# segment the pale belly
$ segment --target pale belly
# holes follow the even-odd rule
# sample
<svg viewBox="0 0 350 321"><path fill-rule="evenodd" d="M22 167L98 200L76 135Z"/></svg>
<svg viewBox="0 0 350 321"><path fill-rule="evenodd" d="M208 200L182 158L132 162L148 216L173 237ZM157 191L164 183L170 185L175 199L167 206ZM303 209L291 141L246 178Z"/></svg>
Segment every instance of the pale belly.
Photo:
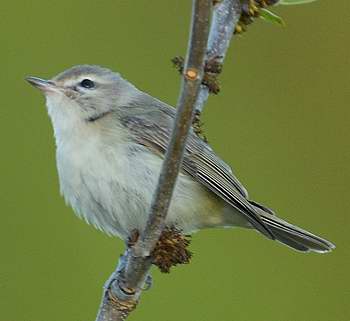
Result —
<svg viewBox="0 0 350 321"><path fill-rule="evenodd" d="M67 203L71 205L77 215L107 234L118 236L125 240L133 229L142 231L145 226L152 198L157 182L162 160L157 156L150 153L144 148L137 145L123 145L111 148L98 149L93 143L83 148L57 151L57 162L61 191ZM177 183L166 221L168 225L175 225L186 233L190 233L200 228L225 225L224 216L226 206L224 202L185 174L180 174Z"/></svg>

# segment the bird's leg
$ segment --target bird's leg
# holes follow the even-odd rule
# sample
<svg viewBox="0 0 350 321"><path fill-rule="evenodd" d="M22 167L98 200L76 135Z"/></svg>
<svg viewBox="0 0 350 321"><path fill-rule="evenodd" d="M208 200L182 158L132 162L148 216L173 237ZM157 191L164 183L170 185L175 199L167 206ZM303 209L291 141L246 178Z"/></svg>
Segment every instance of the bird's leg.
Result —
<svg viewBox="0 0 350 321"><path fill-rule="evenodd" d="M135 245L139 238L140 234L138 230L137 229L133 229L135 230L132 230L129 236L126 244L128 249ZM151 274L148 274L146 278L144 286L142 290L148 290L152 287L152 283L153 283Z"/></svg>
<svg viewBox="0 0 350 321"><path fill-rule="evenodd" d="M135 299L135 292L133 289L129 289L123 286L123 278L127 262L127 260L131 247L135 245L139 237L139 233L137 230L133 230L130 235L126 243L127 248L123 255L121 255L119 260L118 265L115 270L104 285L105 296L106 296L104 300L109 300L116 310L120 311L126 315L136 308L137 302ZM146 289L150 288L151 281L149 281L150 277L147 277L145 284Z"/></svg>
<svg viewBox="0 0 350 321"><path fill-rule="evenodd" d="M104 287L105 289L109 289L112 283L116 280L117 280L118 276L123 273L124 270L126 265L126 260L128 252L128 249L134 245L137 241L139 237L139 233L138 230L134 229L135 230L132 230L128 239L126 243L127 247L127 249L124 254L120 256L120 258L118 262L118 265L107 281L105 282Z"/></svg>
<svg viewBox="0 0 350 321"><path fill-rule="evenodd" d="M104 287L105 289L109 289L111 284L118 278L118 275L124 271L126 264L126 259L127 251L122 255L120 257L117 267L106 282L105 281Z"/></svg>
<svg viewBox="0 0 350 321"><path fill-rule="evenodd" d="M145 283L142 290L146 291L150 289L151 289L151 288L153 284L153 279L151 274L149 273L146 278Z"/></svg>

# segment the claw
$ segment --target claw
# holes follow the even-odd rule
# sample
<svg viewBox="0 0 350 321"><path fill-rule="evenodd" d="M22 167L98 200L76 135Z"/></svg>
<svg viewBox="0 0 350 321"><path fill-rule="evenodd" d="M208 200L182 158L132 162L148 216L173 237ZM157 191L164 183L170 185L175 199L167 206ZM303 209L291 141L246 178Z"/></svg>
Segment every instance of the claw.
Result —
<svg viewBox="0 0 350 321"><path fill-rule="evenodd" d="M125 269L126 263L127 252L124 253L124 254L120 256L120 259L119 259L117 268L115 270L104 284L104 288L105 290L109 289L114 280L116 280L117 279L119 274Z"/></svg>
<svg viewBox="0 0 350 321"><path fill-rule="evenodd" d="M150 289L151 289L151 288L153 284L153 279L151 275L149 273L147 276L143 287L142 290L146 291Z"/></svg>

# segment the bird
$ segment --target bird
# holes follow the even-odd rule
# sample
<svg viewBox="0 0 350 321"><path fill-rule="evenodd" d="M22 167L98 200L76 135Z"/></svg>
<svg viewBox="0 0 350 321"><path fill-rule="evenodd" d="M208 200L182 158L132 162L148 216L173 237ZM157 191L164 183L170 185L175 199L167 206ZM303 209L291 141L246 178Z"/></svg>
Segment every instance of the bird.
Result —
<svg viewBox="0 0 350 321"><path fill-rule="evenodd" d="M88 223L109 235L118 237L126 242L133 231L143 231L146 225L153 194L156 188L161 167L173 127L176 110L171 106L138 89L119 74L107 68L94 65L77 65L66 70L49 80L28 76L26 80L41 91L46 99L47 110L52 122L56 146L56 160L61 194L77 215ZM313 252L324 253L336 248L331 242L279 218L274 211L263 205L251 200L246 189L237 178L230 167L216 155L212 149L191 127L181 168L165 222L166 226L174 226L187 235L203 229L222 227L239 227L257 231L268 238L279 242L301 252Z"/></svg>

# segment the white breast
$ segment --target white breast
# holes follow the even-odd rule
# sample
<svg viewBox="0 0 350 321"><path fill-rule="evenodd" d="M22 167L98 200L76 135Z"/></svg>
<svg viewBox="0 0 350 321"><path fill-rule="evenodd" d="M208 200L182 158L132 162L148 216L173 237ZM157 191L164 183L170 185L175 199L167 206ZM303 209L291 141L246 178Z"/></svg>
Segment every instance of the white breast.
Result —
<svg viewBox="0 0 350 321"><path fill-rule="evenodd" d="M78 216L82 217L90 224L111 235L116 235L126 240L131 230L136 229L140 231L144 229L147 219L147 215L158 179L162 159L158 156L151 153L142 146L126 142L121 133L113 136L113 140L91 133L85 128L86 132L79 131L79 137L73 134L69 140L65 138L64 142L57 141L57 164L59 175L61 192L64 196L66 202L72 206ZM185 174L180 174L169 211L167 222L171 224L175 224L188 233L201 227L218 225L220 218L219 211L223 204L215 198L211 197L205 189Z"/></svg>
<svg viewBox="0 0 350 321"><path fill-rule="evenodd" d="M57 150L57 162L61 191L67 201L73 208L78 216L82 217L89 223L109 234L119 236L125 239L129 231L135 228L140 229L146 224L146 206L150 203L151 195L150 186L154 185L160 160L145 152L140 153L140 147L132 146L121 141L110 144L101 141L100 137L87 135L84 140L80 139L78 141L72 140L68 143L60 145ZM137 147L139 153L135 153ZM142 157L143 163L139 162ZM141 169L139 163L143 164Z"/></svg>

